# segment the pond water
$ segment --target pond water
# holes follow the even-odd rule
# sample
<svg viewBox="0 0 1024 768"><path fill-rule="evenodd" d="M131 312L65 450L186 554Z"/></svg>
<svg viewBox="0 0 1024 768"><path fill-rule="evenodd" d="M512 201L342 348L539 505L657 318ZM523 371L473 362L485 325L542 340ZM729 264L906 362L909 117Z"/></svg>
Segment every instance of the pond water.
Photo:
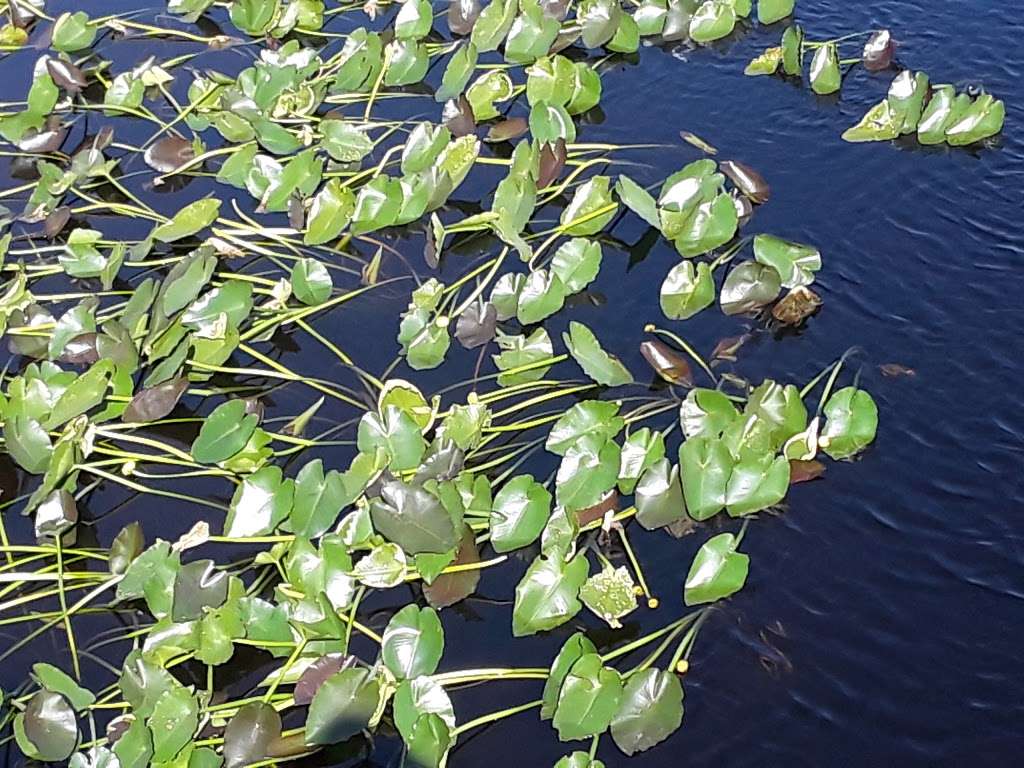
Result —
<svg viewBox="0 0 1024 768"><path fill-rule="evenodd" d="M894 30L901 64L962 87L976 82L1007 102L1006 130L984 149L923 148L912 142L847 145L839 135L885 94L892 75L853 69L839 98L821 97L781 79L744 77L744 64L778 38L781 27L747 29L710 48L644 47L631 59L603 65L602 117L581 127L580 141L664 144L623 154L636 181L652 185L699 155L677 135L685 129L759 170L772 185L772 197L746 228L819 245L826 263L818 279L825 306L800 332L777 335L713 310L674 328L704 352L722 338L756 329L730 370L755 379L805 382L853 345L860 348L851 363L880 406L878 441L854 464L831 465L824 479L792 489L783 515L759 515L743 539L752 566L746 588L712 613L690 658L684 727L661 746L627 762L609 741L598 754L610 766L741 765L1007 765L1024 749L1024 662L1018 635L1024 623L1024 413L1021 297L1024 293L1021 191L1024 184L1024 61L1018 44L1024 17L1019 5L991 0L799 0L796 17L817 40L881 26ZM662 322L656 289L676 257L670 244L645 238L645 224L627 214L610 233L633 249L610 250L588 300L575 302L547 324L554 338L572 319L584 322L634 371L647 371L638 349L646 322ZM508 629L512 590L530 560L484 572L477 597L445 613L446 660L461 667L545 666L573 627L512 642ZM395 356L396 319L408 300L408 282L385 287L324 316L318 329L378 374ZM530 712L463 737L450 762L451 766L549 766L567 751ZM147 535L175 539L206 513L105 485L90 496L83 514L104 546L129 519L143 519ZM624 631L627 638L651 631L678 615L680 583L703 536L649 535L639 545L647 577L663 608L631 614ZM537 697L525 683L510 682L459 691L454 700L461 720ZM309 338L291 333L274 338L278 359L295 370L348 375ZM0 665L0 688L15 689L34 660L67 657L63 639L51 632ZM422 374L397 369L428 393L472 374L477 355L454 347L448 365ZM150 55L166 59L182 46L169 42L128 40L103 47L118 72ZM332 751L302 764L396 766L401 742L384 737L367 760ZM158 210L172 211L215 186L199 178L179 191L131 187ZM219 675L238 694L261 677L265 658L240 653ZM7 98L19 98L38 52L27 51L0 60ZM267 416L294 415L316 398L292 386L273 393ZM48 12L82 8L94 16L136 7L135 2L47 3ZM395 115L437 117L438 105L428 99L385 107ZM422 276L423 235L392 241ZM223 50L194 61L196 67L239 67L237 52ZM319 452L330 465L347 466L353 449L343 446ZM128 222L100 221L108 236L139 237ZM382 623L407 595L374 598ZM27 521L4 514L12 539L31 537ZM441 265L441 279L455 280L466 267L451 256ZM198 483L189 492L228 500L223 486ZM82 618L78 632L103 631L110 624ZM18 488L13 467L3 459L4 488ZM879 366L896 363L914 373L886 377ZM103 686L110 674L88 663L84 671ZM5 765L22 764L16 748L8 744ZM353 415L340 409L318 414L338 422ZM472 181L455 199L473 201ZM1 159L0 179L9 180L10 161ZM539 458L534 469L542 477L552 469Z"/></svg>

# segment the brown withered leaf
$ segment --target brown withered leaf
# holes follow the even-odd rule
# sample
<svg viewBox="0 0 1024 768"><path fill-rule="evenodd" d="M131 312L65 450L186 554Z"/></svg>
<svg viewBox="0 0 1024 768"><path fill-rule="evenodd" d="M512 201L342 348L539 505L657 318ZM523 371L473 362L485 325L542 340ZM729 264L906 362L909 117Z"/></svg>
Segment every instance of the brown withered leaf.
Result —
<svg viewBox="0 0 1024 768"><path fill-rule="evenodd" d="M772 311L772 316L779 322L785 325L794 326L799 324L821 307L822 299L815 293L805 286L798 286L790 291L785 297L776 304Z"/></svg>
<svg viewBox="0 0 1024 768"><path fill-rule="evenodd" d="M482 304L478 302L471 305L459 315L456 326L455 336L464 348L473 349L485 345L495 337L497 318L497 311L494 305L488 302Z"/></svg>
<svg viewBox="0 0 1024 768"><path fill-rule="evenodd" d="M641 354L657 374L664 380L672 384L681 384L689 387L693 386L692 372L689 363L681 354L661 341L652 340L643 342L640 347Z"/></svg>
<svg viewBox="0 0 1024 768"><path fill-rule="evenodd" d="M439 610L453 605L474 594L480 579L480 569L468 570L439 574L432 583L423 587L424 596L430 606ZM474 534L466 525L455 558L451 565L468 565L480 562L480 556Z"/></svg>
<svg viewBox="0 0 1024 768"><path fill-rule="evenodd" d="M717 360L724 360L734 362L737 360L737 354L740 348L752 337L750 333L746 333L741 335L724 338L718 342L712 353L712 359Z"/></svg>
<svg viewBox="0 0 1024 768"><path fill-rule="evenodd" d="M825 473L826 469L825 465L821 462L816 460L790 460L790 484L797 484L812 481L820 477Z"/></svg>
<svg viewBox="0 0 1024 768"><path fill-rule="evenodd" d="M466 36L470 34L482 10L479 0L451 0L447 13L447 18L450 31L453 35Z"/></svg>
<svg viewBox="0 0 1024 768"><path fill-rule="evenodd" d="M889 30L884 29L875 32L866 43L862 55L862 62L866 70L873 72L887 69L892 63L895 56L896 46Z"/></svg>
<svg viewBox="0 0 1024 768"><path fill-rule="evenodd" d="M87 81L80 68L69 62L57 58L49 57L46 62L46 68L54 83L70 95L76 95L87 86Z"/></svg>
<svg viewBox="0 0 1024 768"><path fill-rule="evenodd" d="M488 132L485 141L492 142L499 142L508 141L523 135L528 132L529 128L527 120L522 117L513 117L501 121L493 125Z"/></svg>
<svg viewBox="0 0 1024 768"><path fill-rule="evenodd" d="M16 144L19 149L24 152L43 154L58 151L68 135L68 128L60 123L58 118L53 116L42 130L38 131L34 130L28 130Z"/></svg>
<svg viewBox="0 0 1024 768"><path fill-rule="evenodd" d="M98 333L90 332L75 337L66 344L59 358L61 362L77 365L81 364L90 365L98 361L99 355L97 348Z"/></svg>
<svg viewBox="0 0 1024 768"><path fill-rule="evenodd" d="M174 136L167 136L158 140L147 149L144 154L144 160L148 166L161 173L169 173L181 167L195 158L195 152L192 143L182 137Z"/></svg>
<svg viewBox="0 0 1024 768"><path fill-rule="evenodd" d="M288 202L288 213L289 225L294 229L300 232L303 230L305 221L305 210L302 202L298 197L292 196Z"/></svg>
<svg viewBox="0 0 1024 768"><path fill-rule="evenodd" d="M916 376L916 371L897 363L888 363L878 366L883 376L890 377L912 377Z"/></svg>
<svg viewBox="0 0 1024 768"><path fill-rule="evenodd" d="M617 511L619 507L619 496L617 491L613 489L597 504L591 507L574 512L581 527L594 522L602 520L608 511Z"/></svg>
<svg viewBox="0 0 1024 768"><path fill-rule="evenodd" d="M171 413L187 389L189 381L184 377L178 377L140 391L135 395L122 415L122 421L126 423L144 423L156 421L164 418Z"/></svg>
<svg viewBox="0 0 1024 768"><path fill-rule="evenodd" d="M756 204L763 204L769 200L771 192L770 187L762 175L750 166L734 160L727 160L720 163L719 168L735 185L742 194Z"/></svg>
<svg viewBox="0 0 1024 768"><path fill-rule="evenodd" d="M63 230L69 221L71 216L71 209L67 206L62 206L57 208L46 217L43 229L43 235L48 239L52 239Z"/></svg>
<svg viewBox="0 0 1024 768"><path fill-rule="evenodd" d="M473 114L472 108L468 100L463 94L456 98L448 100L443 108L442 117L445 125L455 138L475 133L477 127Z"/></svg>
<svg viewBox="0 0 1024 768"><path fill-rule="evenodd" d="M540 150L539 165L539 173L537 183L537 189L544 189L554 182L559 176L564 168L567 158L567 151L564 139L560 138L553 144L545 143Z"/></svg>
<svg viewBox="0 0 1024 768"><path fill-rule="evenodd" d="M562 22L566 18L570 4L569 0L541 0L540 6L544 15Z"/></svg>
<svg viewBox="0 0 1024 768"><path fill-rule="evenodd" d="M321 657L304 670L295 685L293 694L295 705L302 706L309 704L325 680L334 674L355 664L355 657L338 653L331 653Z"/></svg>

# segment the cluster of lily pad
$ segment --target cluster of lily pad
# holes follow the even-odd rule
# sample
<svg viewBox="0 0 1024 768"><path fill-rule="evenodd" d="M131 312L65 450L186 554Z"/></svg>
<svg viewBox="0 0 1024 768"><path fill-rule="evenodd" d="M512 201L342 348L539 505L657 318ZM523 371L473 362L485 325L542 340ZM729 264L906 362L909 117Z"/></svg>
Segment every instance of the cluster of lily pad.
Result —
<svg viewBox="0 0 1024 768"><path fill-rule="evenodd" d="M1002 129L1005 117L1004 102L985 92L973 97L966 93L957 94L955 87L947 84L930 85L928 75L922 72L914 73L906 69L892 82L886 99L873 107L857 125L843 133L845 141L856 142L891 140L907 134L916 134L917 140L924 145L949 144L953 146L967 146L998 134Z"/></svg>
<svg viewBox="0 0 1024 768"><path fill-rule="evenodd" d="M868 111L860 123L843 133L844 140L852 142L883 141L914 133L922 145L948 143L953 146L971 145L996 135L1002 130L1005 118L1005 107L1003 102L984 92L977 94L958 93L952 84L930 85L927 73L903 70L894 80L885 99ZM747 65L744 73L751 76L776 74L780 69L785 76L801 76L807 48L815 49L808 75L809 83L815 94L826 95L838 92L842 87L843 66L860 64L868 71L875 72L887 70L893 65L897 47L888 29L871 32L859 59L840 61L839 44L861 36L856 34L822 42L807 42L802 27L794 25L785 29L780 46L767 49Z"/></svg>
<svg viewBox="0 0 1024 768"><path fill-rule="evenodd" d="M287 761L366 734L398 733L407 764L436 768L456 761L459 738L474 729L537 708L562 742L591 741L557 762L558 768L597 768L602 735L628 756L660 744L681 726L688 659L711 606L745 585L751 560L740 548L753 515L782 505L792 484L820 476L823 458L850 460L874 441L879 413L867 391L840 384L842 358L802 385L720 374L674 330L647 326L639 351L663 386L646 388L585 324L571 320L561 342L584 376L555 379L564 360L543 324L598 280L614 222L629 211L675 248L659 298L668 321L688 320L718 299L723 311L798 325L822 304L810 287L823 264L818 249L768 234L740 235L770 191L756 170L734 160L699 159L666 178L657 197L627 175L606 172L624 147L578 142L576 120L601 100L601 75L576 46L618 53L637 51L640 35L709 42L753 11L741 0L647 0L630 10L614 0L452 2L440 28L427 0L328 8L319 0L231 0L225 17L242 37L196 34L190 24L222 12L211 0L171 0L172 27L155 27L134 16L91 18L83 11L49 17L41 0L11 0L1 38L12 50L43 42L25 98L0 115L0 137L17 148L27 182L0 193L21 210L0 209L0 328L12 356L0 383L3 448L24 475L29 492L0 503L31 518L35 542L13 542L0 515L0 622L31 631L0 654L1 662L51 630L62 634L68 656L33 665L31 678L1 701L0 726L27 758L93 768L246 766ZM711 519L743 518L741 529L710 536L697 550L674 605L683 614L643 637L601 648L582 630L571 635L546 668L459 669L444 653L443 610L474 596L482 570L502 566L516 552L530 560L511 597L510 633L517 638L595 620L614 632L634 611L659 607L636 554L648 531L692 532ZM387 333L398 357L376 374L358 365L320 323L352 301L413 281L408 307ZM460 722L450 692L493 680L533 681L542 698ZM165 36L199 49L118 72L98 55L109 35ZM130 520L106 547L90 540L79 509L98 488L123 490ZM452 353L452 333L463 348L480 350L476 376L430 395L395 371L435 369ZM165 215L131 191L140 176L155 188L211 178L219 191ZM458 279L420 278L387 239L397 231L425 237L428 269L476 252ZM416 98L433 62L447 59L428 121L378 118L383 101ZM270 670L239 697L223 691L218 674L243 648L260 651ZM291 370L266 345L288 333L305 334L335 367ZM200 519L176 541L145 537L153 507L145 500L169 500ZM255 45L260 55L236 74L183 68L204 51ZM79 114L131 119L153 133L141 146L122 140L111 122L68 147ZM404 586L418 598L381 620L365 603ZM283 414L270 395L287 387L314 399L303 411ZM102 685L82 665L114 647L120 661ZM793 0L760 0L759 19L770 24L792 13ZM453 197L472 173L490 190L473 206ZM111 617L112 631L87 638L77 626L83 615ZM332 467L311 453L342 444L353 450L347 466ZM236 547L240 555L222 564L198 553L212 544ZM114 237L110 223L131 220L139 238ZM328 21L348 15L347 33L330 32ZM198 487L229 489L228 504ZM538 215L544 208L560 210L552 227ZM186 100L171 93L189 71ZM494 370L479 374L489 349Z"/></svg>

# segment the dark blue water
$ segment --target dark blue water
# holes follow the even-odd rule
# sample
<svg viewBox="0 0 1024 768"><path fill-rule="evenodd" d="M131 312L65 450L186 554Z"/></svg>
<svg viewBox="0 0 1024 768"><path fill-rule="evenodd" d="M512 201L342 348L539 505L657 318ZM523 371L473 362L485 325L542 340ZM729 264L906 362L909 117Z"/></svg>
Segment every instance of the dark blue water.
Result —
<svg viewBox="0 0 1024 768"><path fill-rule="evenodd" d="M608 765L849 766L1000 766L1016 764L1024 746L1024 656L1019 649L1024 620L1024 397L1022 188L1024 184L1024 57L1019 46L1024 7L987 0L799 1L797 17L813 40L886 25L900 42L899 61L939 82L981 85L1007 102L1006 129L998 142L985 149L925 149L910 143L849 145L839 135L885 94L892 75L852 71L839 98L824 98L780 79L743 77L743 65L781 35L781 27L751 29L709 49L644 48L635 61L611 61L603 71L603 121L582 127L580 141L663 143L666 147L620 155L636 165L622 169L644 184L654 183L697 156L677 135L692 130L730 157L754 165L772 184L773 198L745 229L818 244L826 261L818 281L826 306L799 335L756 334L731 369L742 376L803 382L855 344L861 384L878 400L882 423L876 445L855 465L832 465L824 480L793 489L785 514L757 519L743 541L752 563L747 587L708 620L691 659L684 726L669 742L629 762L606 743L598 754ZM644 323L661 320L656 291L676 254L660 241L646 253L609 250L591 302L578 302L547 324L553 338L570 319L586 322L635 372L645 370L638 349ZM545 666L569 630L513 643L508 633L512 589L527 561L485 572L477 598L443 614L448 644L443 669L483 666ZM324 319L321 330L378 373L392 359L396 314L407 301L409 285L403 283L354 302ZM530 712L462 739L450 766L547 766L569 750ZM631 615L625 633L636 636L666 623L682 612L681 582L704 532L677 542L661 534L639 538L640 559L663 608ZM105 545L126 521L141 516L149 536L177 537L202 513L128 497L119 489L101 488L87 503L97 539ZM511 682L461 692L454 697L460 721L538 697L534 684ZM282 342L283 363L352 384L351 375L307 338L295 335ZM755 325L711 310L676 328L702 351ZM397 370L429 391L470 374L476 355L455 351L448 365L424 375ZM181 49L168 43L128 41L101 49L123 66ZM0 672L0 683L13 687L29 662L65 650L57 636L43 641ZM139 191L168 210L200 195L205 185L196 182L178 194ZM273 396L278 414L293 414L316 398L289 388ZM9 56L0 70L23 83L35 54ZM630 245L646 234L637 219L627 215L611 234ZM396 744L383 739L367 766L393 765ZM421 268L422 236L395 243ZM233 52L210 54L196 66L231 67ZM878 367L891 362L913 370L914 376L884 377ZM436 117L439 109L426 97L404 111ZM440 275L451 280L464 272L468 261L448 260ZM380 624L406 595L380 598ZM334 464L347 464L348 448L325 453ZM111 4L85 3L96 16ZM327 417L341 421L354 415L340 410ZM470 201L472 185L456 196Z"/></svg>

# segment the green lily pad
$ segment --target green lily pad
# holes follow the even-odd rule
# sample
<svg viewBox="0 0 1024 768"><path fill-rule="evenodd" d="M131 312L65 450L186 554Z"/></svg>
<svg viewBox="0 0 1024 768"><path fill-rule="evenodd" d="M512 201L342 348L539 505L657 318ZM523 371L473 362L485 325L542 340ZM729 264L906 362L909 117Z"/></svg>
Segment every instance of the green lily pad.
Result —
<svg viewBox="0 0 1024 768"><path fill-rule="evenodd" d="M749 567L749 556L736 551L738 544L736 537L730 533L723 533L709 539L696 554L685 583L684 598L688 606L714 602L727 597L739 591L745 584Z"/></svg>

